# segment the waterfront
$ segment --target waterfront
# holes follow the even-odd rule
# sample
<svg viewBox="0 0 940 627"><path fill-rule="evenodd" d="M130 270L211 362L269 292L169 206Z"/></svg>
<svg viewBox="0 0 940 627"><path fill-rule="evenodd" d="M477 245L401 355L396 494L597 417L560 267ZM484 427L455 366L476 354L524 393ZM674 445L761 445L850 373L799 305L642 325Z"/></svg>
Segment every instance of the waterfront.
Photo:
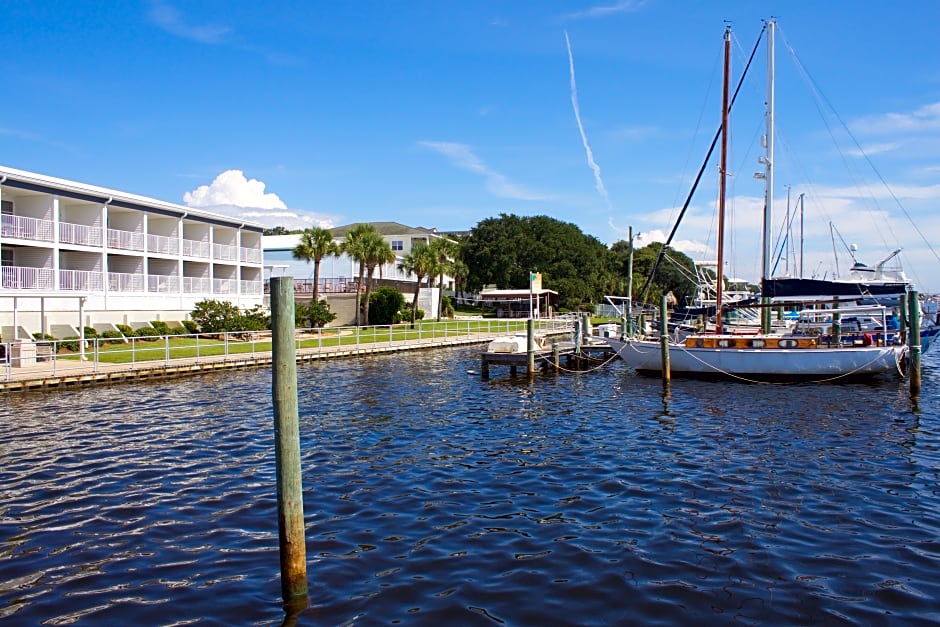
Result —
<svg viewBox="0 0 940 627"><path fill-rule="evenodd" d="M914 408L905 382L886 380L862 384L777 386L674 380L667 398L659 380L633 377L618 363L589 374L539 375L534 382L503 374L481 382L478 347L301 364L298 368L310 607L298 617L299 624L686 624L707 622L757 624L937 624L937 571L940 566L940 375L936 352L924 357L924 392ZM281 622L269 369L219 373L179 380L56 392L6 395L0 418L0 616L17 624L269 624Z"/></svg>

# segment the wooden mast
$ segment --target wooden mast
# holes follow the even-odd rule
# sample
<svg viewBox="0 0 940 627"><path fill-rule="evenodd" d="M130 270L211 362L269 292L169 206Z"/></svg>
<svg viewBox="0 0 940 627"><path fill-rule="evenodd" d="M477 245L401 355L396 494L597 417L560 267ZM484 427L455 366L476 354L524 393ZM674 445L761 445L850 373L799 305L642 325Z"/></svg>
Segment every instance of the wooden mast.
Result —
<svg viewBox="0 0 940 627"><path fill-rule="evenodd" d="M728 130L729 124L729 85L730 69L731 31L730 24L725 29L724 42L724 70L722 104L720 161L718 230L717 237L717 266L716 315L716 333L722 333L723 280L724 254L724 234L726 191Z"/></svg>

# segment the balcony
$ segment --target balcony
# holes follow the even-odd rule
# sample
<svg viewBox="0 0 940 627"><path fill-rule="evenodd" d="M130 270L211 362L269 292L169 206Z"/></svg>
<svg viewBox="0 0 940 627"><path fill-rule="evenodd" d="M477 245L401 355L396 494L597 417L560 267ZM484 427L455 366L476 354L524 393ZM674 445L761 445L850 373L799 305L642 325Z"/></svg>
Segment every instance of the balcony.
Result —
<svg viewBox="0 0 940 627"><path fill-rule="evenodd" d="M49 268L22 267L16 266L5 266L0 269L0 285L6 289L33 290L52 290L54 287L54 277L53 270Z"/></svg>
<svg viewBox="0 0 940 627"><path fill-rule="evenodd" d="M263 289L264 285L262 281L255 281L241 280L240 285L241 295L262 295L264 290Z"/></svg>
<svg viewBox="0 0 940 627"><path fill-rule="evenodd" d="M183 256L191 257L208 258L210 257L210 246L208 242L184 239L182 243L182 252Z"/></svg>
<svg viewBox="0 0 940 627"><path fill-rule="evenodd" d="M249 263L262 263L262 250L259 248L251 248L243 247L240 249L241 255L241 261Z"/></svg>
<svg viewBox="0 0 940 627"><path fill-rule="evenodd" d="M211 280L209 278L191 277L183 277L183 292L188 294L197 293L210 293Z"/></svg>
<svg viewBox="0 0 940 627"><path fill-rule="evenodd" d="M232 279L213 279L213 294L224 295L234 295L238 293L238 280Z"/></svg>
<svg viewBox="0 0 940 627"><path fill-rule="evenodd" d="M63 291L84 291L91 292L103 290L103 273L98 271L59 270L59 289Z"/></svg>
<svg viewBox="0 0 940 627"><path fill-rule="evenodd" d="M153 293L162 293L179 294L179 277L170 275L147 275L147 291Z"/></svg>
<svg viewBox="0 0 940 627"><path fill-rule="evenodd" d="M142 233L112 229L107 229L107 237L108 247L114 249L137 251L144 252L144 237Z"/></svg>
<svg viewBox="0 0 940 627"><path fill-rule="evenodd" d="M144 281L145 275L138 273L126 273L108 272L108 289L112 292L144 292Z"/></svg>
<svg viewBox="0 0 940 627"><path fill-rule="evenodd" d="M5 238L50 242L54 241L54 221L14 215L4 214L0 220L0 235Z"/></svg>
<svg viewBox="0 0 940 627"><path fill-rule="evenodd" d="M102 231L101 227L82 225L63 222L58 225L60 243L67 244L100 247L102 244Z"/></svg>
<svg viewBox="0 0 940 627"><path fill-rule="evenodd" d="M147 252L170 255L178 255L180 248L179 238L148 234L147 237Z"/></svg>
<svg viewBox="0 0 940 627"><path fill-rule="evenodd" d="M239 247L220 244L213 244L213 259L221 261L239 261Z"/></svg>

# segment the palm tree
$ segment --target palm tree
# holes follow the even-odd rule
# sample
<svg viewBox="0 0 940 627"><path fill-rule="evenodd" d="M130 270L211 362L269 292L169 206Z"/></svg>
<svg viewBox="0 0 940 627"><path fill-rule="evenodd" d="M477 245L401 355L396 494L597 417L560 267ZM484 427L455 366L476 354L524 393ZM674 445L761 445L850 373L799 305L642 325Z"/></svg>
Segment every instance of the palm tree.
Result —
<svg viewBox="0 0 940 627"><path fill-rule="evenodd" d="M447 237L439 237L431 241L430 247L436 256L438 263L437 271L438 275L439 299L437 313L437 320L440 322L441 318L443 299L443 283L444 275L450 272L453 264L453 260L459 255L459 247L458 242Z"/></svg>
<svg viewBox="0 0 940 627"><path fill-rule="evenodd" d="M411 328L415 328L419 293L422 279L426 277L430 288L431 279L437 271L437 258L429 246L422 244L416 247L402 259L398 266L401 271L415 275L416 279L412 305Z"/></svg>
<svg viewBox="0 0 940 627"><path fill-rule="evenodd" d="M369 315L370 296L375 287L374 273L377 266L379 270L379 274L381 277L383 265L396 261L396 256L390 245L377 230L365 237L363 242L366 253L365 257L367 274L364 309L363 317L368 325Z"/></svg>
<svg viewBox="0 0 940 627"><path fill-rule="evenodd" d="M361 327L361 296L365 273L367 252L366 248L364 245L364 239L372 232L378 233L375 227L369 224L360 223L355 225L347 232L344 243L342 245L342 251L346 253L350 258L359 263L359 271L356 295L356 325Z"/></svg>
<svg viewBox="0 0 940 627"><path fill-rule="evenodd" d="M307 262L314 261L314 281L312 302L318 302L318 293L321 261L327 256L338 256L340 252L339 246L334 242L330 230L319 227L305 229L301 235L300 241L292 251L293 258Z"/></svg>

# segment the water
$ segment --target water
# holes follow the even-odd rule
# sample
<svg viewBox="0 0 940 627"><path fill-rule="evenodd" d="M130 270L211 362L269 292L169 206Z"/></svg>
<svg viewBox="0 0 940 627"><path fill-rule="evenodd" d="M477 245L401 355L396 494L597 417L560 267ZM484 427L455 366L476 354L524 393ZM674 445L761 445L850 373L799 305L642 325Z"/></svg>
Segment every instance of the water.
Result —
<svg viewBox="0 0 940 627"><path fill-rule="evenodd" d="M489 382L479 380L477 347L300 365L301 431L310 606L297 617L299 624L765 624L931 624L940 622L940 487L940 364L935 353L925 357L924 392L915 408L903 382L781 386L674 380L668 398L657 379L636 378L617 363L592 374L540 376L531 384L496 367ZM280 597L270 376L267 370L246 370L172 381L3 397L0 424L0 621L11 624L276 624L285 619Z"/></svg>

